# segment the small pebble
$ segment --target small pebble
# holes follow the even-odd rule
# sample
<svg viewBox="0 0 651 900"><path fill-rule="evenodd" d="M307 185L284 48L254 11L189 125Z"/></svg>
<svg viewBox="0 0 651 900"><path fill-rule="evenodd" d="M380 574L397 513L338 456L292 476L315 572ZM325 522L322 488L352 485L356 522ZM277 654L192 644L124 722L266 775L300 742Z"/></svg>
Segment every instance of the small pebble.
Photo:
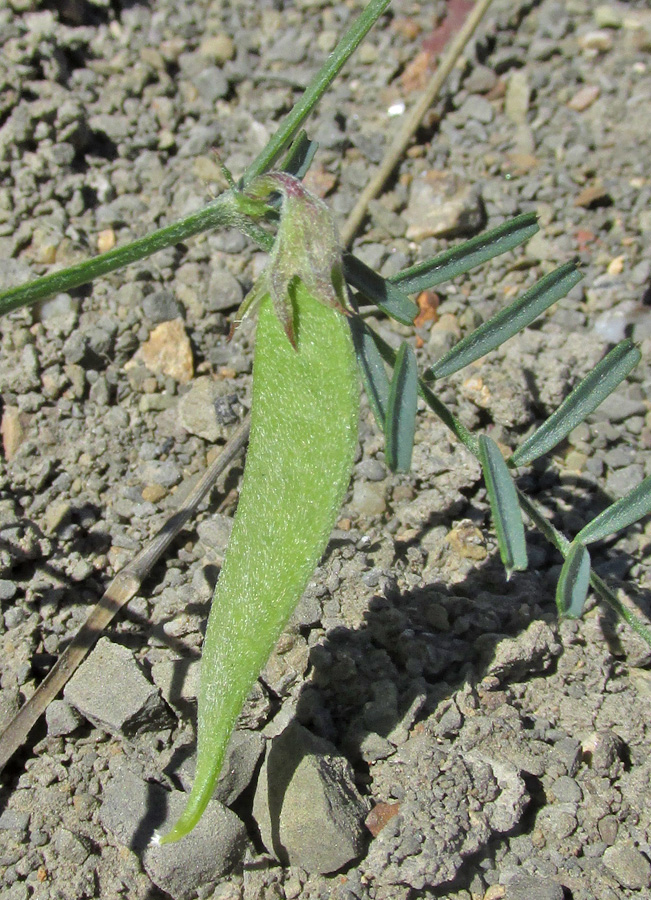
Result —
<svg viewBox="0 0 651 900"><path fill-rule="evenodd" d="M509 79L507 89L505 100L505 112L509 119L516 124L522 124L526 122L529 108L531 89L526 71L518 69L513 71Z"/></svg>
<svg viewBox="0 0 651 900"><path fill-rule="evenodd" d="M612 49L613 45L613 38L610 32L604 29L600 29L585 33L579 36L578 40L579 46L583 51L597 53L605 53Z"/></svg>
<svg viewBox="0 0 651 900"><path fill-rule="evenodd" d="M594 20L596 25L599 29L610 28L617 29L622 27L623 23L623 17L621 11L613 5L607 4L599 4L594 11Z"/></svg>
<svg viewBox="0 0 651 900"><path fill-rule="evenodd" d="M142 346L138 355L149 370L155 374L167 375L182 384L186 384L192 379L194 370L192 349L182 319L178 318L170 321L165 321L155 327L151 333L149 338Z"/></svg>
<svg viewBox="0 0 651 900"><path fill-rule="evenodd" d="M604 863L613 873L621 885L625 888L638 891L643 890L651 886L651 863L633 844L616 844L606 849L603 856Z"/></svg>
<svg viewBox="0 0 651 900"><path fill-rule="evenodd" d="M590 107L600 95L600 89L598 85L585 85L575 93L568 103L568 107L576 111L581 112Z"/></svg>

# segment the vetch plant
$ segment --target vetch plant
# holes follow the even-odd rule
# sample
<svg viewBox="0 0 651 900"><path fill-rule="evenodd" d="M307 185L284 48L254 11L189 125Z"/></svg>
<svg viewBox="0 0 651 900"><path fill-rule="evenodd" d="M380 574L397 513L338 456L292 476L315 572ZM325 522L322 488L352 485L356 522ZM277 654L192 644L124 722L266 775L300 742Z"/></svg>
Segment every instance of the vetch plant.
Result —
<svg viewBox="0 0 651 900"><path fill-rule="evenodd" d="M194 784L184 814L163 842L180 838L195 825L213 793L227 743L242 706L322 556L349 483L356 446L359 409L359 384L353 344L345 316L341 262L334 225L325 205L308 194L297 179L285 174L273 174L253 184L257 193L280 188L284 196L279 228L269 265L244 306L259 305L255 347L249 449L231 537L214 596L204 643L198 718L198 759Z"/></svg>
<svg viewBox="0 0 651 900"><path fill-rule="evenodd" d="M573 261L557 268L461 341L419 377L415 351L407 340L396 353L365 321L362 309L371 303L400 323L411 325L418 310L409 296L435 286L520 245L538 231L535 216L526 214L386 280L339 247L335 224L325 204L309 195L301 181L317 148L300 131L302 123L353 50L388 5L388 0L372 0L267 146L238 182L203 210L128 245L0 294L0 312L6 312L80 285L209 228L235 225L271 254L266 268L236 317L257 310L250 440L239 503L231 538L214 597L203 650L198 729L198 759L195 783L182 817L162 841L178 840L196 824L212 793L230 733L250 687L264 665L323 552L349 482L356 445L360 376L380 429L385 433L386 461L394 472L409 472L419 396L479 461L484 475L500 554L508 575L528 567L523 512L564 557L556 598L560 616L581 616L589 586L651 645L649 630L590 568L589 545L634 523L651 510L651 477L598 516L571 540L559 532L513 479L518 470L552 450L621 383L641 357L631 340L621 341L574 389L555 412L506 459L490 436L472 434L437 397L437 383L500 346L566 295L581 277ZM11 725L0 738L0 766L18 745Z"/></svg>

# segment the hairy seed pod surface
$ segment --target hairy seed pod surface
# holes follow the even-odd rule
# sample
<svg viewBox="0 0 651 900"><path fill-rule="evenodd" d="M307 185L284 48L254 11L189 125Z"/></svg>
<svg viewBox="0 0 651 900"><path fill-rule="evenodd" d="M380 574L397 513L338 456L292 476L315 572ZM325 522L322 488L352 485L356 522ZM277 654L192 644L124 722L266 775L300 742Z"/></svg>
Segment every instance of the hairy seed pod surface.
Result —
<svg viewBox="0 0 651 900"><path fill-rule="evenodd" d="M339 311L317 300L297 279L291 287L296 347L292 346L268 296L260 302L254 362L250 437L240 497L231 536L214 596L203 649L198 721L198 756L195 781L184 813L162 842L178 839L194 827L214 791L230 734L249 691L268 658L325 549L349 483L358 435L359 389L355 357L348 321Z"/></svg>

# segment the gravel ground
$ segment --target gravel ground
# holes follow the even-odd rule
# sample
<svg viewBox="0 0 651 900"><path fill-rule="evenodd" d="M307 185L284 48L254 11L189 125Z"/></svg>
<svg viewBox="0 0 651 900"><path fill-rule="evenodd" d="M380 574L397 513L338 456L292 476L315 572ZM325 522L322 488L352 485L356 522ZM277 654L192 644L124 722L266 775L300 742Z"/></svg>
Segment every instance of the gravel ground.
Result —
<svg viewBox="0 0 651 900"><path fill-rule="evenodd" d="M354 481L328 553L244 710L222 781L200 828L172 850L147 846L152 831L176 815L192 776L193 700L203 625L228 534L239 470L233 471L99 645L2 776L0 799L0 900L103 898L279 898L507 900L615 900L651 896L651 651L604 608L592 603L581 622L557 624L553 597L560 559L533 531L529 536L530 571L504 580L477 464L424 409L419 417L412 475L392 476L384 465L383 442L365 405ZM519 212L536 210L542 230L527 246L438 290L436 313L410 329L375 323L388 340L411 339L423 366L553 267L579 255L585 279L541 321L444 387L441 395L465 422L511 447L542 420L617 339L632 334L644 357L631 379L544 465L523 474L522 482L569 534L651 472L651 183L647 169L651 115L651 13L644 2L496 2L387 191L374 203L354 251L386 275ZM3 452L0 462L0 723L6 723L42 678L117 570L151 537L239 421L249 404L252 328L247 322L227 344L230 318L265 261L237 232L204 235L94 285L3 320L0 374ZM222 182L213 147L238 175L263 145L361 4L238 2L0 0L0 282L5 286L143 234L205 203ZM396 104L413 102L439 36L433 25L444 4L398 0L325 100L309 131L321 144L309 181L344 220L397 122ZM650 526L642 524L598 549L595 568L648 616Z"/></svg>

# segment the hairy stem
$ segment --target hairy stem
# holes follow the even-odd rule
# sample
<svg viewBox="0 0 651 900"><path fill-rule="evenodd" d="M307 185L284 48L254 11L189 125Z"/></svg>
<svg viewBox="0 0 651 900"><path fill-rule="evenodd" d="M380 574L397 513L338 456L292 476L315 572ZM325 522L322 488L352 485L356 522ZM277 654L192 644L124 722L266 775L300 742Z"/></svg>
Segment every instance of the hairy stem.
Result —
<svg viewBox="0 0 651 900"><path fill-rule="evenodd" d="M222 226L237 225L242 228L243 217L241 207L231 189L204 208L137 240L91 259L0 293L0 315L76 288L164 249L182 242L193 235ZM364 37L389 5L391 0L371 0L307 87L303 96L293 108L267 145L244 173L240 186L244 187L256 176L266 171L297 134L303 123Z"/></svg>

